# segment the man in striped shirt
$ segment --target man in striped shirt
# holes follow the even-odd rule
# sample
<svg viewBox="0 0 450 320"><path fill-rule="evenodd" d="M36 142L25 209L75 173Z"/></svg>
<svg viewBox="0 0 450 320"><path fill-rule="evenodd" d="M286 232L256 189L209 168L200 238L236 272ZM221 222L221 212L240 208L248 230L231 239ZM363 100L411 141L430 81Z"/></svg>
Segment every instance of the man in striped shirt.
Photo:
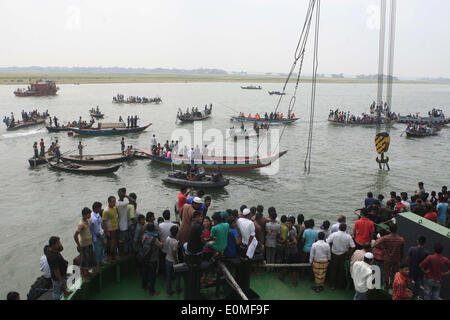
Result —
<svg viewBox="0 0 450 320"><path fill-rule="evenodd" d="M374 245L375 248L382 250L384 259L384 287L387 292L393 282L393 277L395 273L399 271L400 262L402 261L404 249L405 242L404 238L397 234L397 224L391 224L389 228L390 232L391 233L377 240Z"/></svg>

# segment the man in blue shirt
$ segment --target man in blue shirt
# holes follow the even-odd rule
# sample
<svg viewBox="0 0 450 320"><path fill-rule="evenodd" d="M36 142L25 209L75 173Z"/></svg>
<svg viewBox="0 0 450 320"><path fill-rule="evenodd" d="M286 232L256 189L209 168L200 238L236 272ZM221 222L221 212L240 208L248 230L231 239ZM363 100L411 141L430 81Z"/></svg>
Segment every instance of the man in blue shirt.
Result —
<svg viewBox="0 0 450 320"><path fill-rule="evenodd" d="M436 207L436 208L438 212L438 217L437 222L440 224L445 226L446 222L447 213L448 209L448 199L446 203L444 199L441 199L441 201Z"/></svg>
<svg viewBox="0 0 450 320"><path fill-rule="evenodd" d="M101 215L102 211L102 204L99 202L95 202L92 207L93 212L91 213L90 224L90 232L92 236L92 240L94 252L96 263L96 272L100 272L100 266L104 264L103 262L104 256L104 232L102 228L103 221Z"/></svg>
<svg viewBox="0 0 450 320"><path fill-rule="evenodd" d="M371 207L375 199L373 198L373 194L372 192L368 192L367 197L365 200L365 207L367 208Z"/></svg>

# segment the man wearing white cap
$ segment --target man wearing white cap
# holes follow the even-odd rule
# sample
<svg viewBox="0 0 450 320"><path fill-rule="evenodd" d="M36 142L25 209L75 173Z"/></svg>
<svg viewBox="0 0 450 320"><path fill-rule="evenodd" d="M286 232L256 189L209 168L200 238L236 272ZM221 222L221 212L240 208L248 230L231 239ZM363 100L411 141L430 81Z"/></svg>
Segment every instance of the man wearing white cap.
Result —
<svg viewBox="0 0 450 320"><path fill-rule="evenodd" d="M238 219L237 224L238 227L240 231L242 238L242 243L246 245L249 245L252 241L255 236L255 227L253 222L251 219L251 213L250 209L246 208L243 211L243 217Z"/></svg>
<svg viewBox="0 0 450 320"><path fill-rule="evenodd" d="M352 275L355 289L355 293L354 300L368 300L367 294L369 289L368 284L369 280L372 276L373 272L370 265L373 260L373 253L367 252L364 256L364 261L357 261L353 264Z"/></svg>
<svg viewBox="0 0 450 320"><path fill-rule="evenodd" d="M181 246L183 246L186 241L187 243L189 236L189 232L192 221L193 212L199 209L201 204L202 203L203 203L202 199L198 197L195 197L192 202L191 204L185 203L181 210L182 221L179 232L179 241Z"/></svg>

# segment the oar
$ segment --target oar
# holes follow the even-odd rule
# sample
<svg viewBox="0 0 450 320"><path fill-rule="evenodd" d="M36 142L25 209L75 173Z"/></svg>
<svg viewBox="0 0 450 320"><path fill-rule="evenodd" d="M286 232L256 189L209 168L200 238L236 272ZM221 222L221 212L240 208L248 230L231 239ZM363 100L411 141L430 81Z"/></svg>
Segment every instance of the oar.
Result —
<svg viewBox="0 0 450 320"><path fill-rule="evenodd" d="M403 131L400 135L400 138L405 132L407 131Z"/></svg>

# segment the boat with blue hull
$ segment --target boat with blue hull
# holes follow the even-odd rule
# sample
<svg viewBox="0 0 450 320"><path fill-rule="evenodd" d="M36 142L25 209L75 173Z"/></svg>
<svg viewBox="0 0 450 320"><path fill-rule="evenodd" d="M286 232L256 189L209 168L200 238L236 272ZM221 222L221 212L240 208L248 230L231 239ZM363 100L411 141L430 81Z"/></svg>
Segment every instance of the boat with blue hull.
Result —
<svg viewBox="0 0 450 320"><path fill-rule="evenodd" d="M142 132L148 128L151 124L151 123L144 126L142 126L131 128L113 128L91 129L84 129L70 128L70 131L82 135L119 135L131 133L138 133Z"/></svg>

